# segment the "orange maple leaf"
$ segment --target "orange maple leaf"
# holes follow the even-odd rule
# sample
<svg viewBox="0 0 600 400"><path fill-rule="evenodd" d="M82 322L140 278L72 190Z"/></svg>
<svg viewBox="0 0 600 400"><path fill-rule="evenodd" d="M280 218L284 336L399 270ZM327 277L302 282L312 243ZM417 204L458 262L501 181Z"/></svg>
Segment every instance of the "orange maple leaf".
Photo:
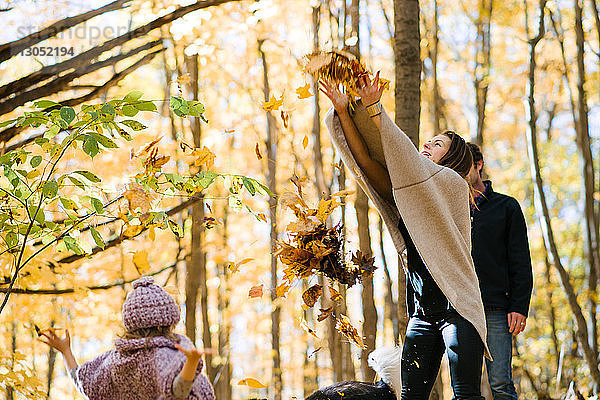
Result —
<svg viewBox="0 0 600 400"><path fill-rule="evenodd" d="M282 106L283 102L283 94L278 100L275 96L271 96L270 100L262 103L262 108L266 111L272 111L277 110Z"/></svg>
<svg viewBox="0 0 600 400"><path fill-rule="evenodd" d="M312 97L312 94L309 89L310 87L310 83L308 83L304 86L302 86L296 89L296 93L297 93L299 99L304 99Z"/></svg>

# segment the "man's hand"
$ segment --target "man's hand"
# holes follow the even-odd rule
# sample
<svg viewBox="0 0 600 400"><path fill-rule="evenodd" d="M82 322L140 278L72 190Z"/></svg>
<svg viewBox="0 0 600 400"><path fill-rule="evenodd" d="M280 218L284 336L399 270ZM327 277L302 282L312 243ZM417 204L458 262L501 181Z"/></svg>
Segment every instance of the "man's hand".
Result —
<svg viewBox="0 0 600 400"><path fill-rule="evenodd" d="M508 321L509 332L515 336L524 331L526 325L526 321L527 317L519 313L515 312L512 312L507 315Z"/></svg>

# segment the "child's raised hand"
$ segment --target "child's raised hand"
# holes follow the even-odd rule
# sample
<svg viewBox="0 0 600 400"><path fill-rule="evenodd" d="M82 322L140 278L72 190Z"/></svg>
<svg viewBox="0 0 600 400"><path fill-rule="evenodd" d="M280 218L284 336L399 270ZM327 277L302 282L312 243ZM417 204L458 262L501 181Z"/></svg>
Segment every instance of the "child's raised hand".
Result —
<svg viewBox="0 0 600 400"><path fill-rule="evenodd" d="M48 345L63 354L70 352L70 335L68 329L65 330L66 335L63 339L57 336L53 329L49 329L47 330L39 332L39 336L43 336L46 340L42 339L37 339L40 341Z"/></svg>

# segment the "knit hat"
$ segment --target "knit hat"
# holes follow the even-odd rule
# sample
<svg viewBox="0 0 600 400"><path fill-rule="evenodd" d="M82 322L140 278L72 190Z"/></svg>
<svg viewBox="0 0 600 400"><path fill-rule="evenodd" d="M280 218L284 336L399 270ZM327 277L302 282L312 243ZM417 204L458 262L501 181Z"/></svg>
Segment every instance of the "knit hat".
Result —
<svg viewBox="0 0 600 400"><path fill-rule="evenodd" d="M133 289L127 296L122 309L123 321L125 328L129 331L142 328L176 325L180 318L180 310L173 297L160 287L154 284L153 278L149 277L143 277L133 281Z"/></svg>

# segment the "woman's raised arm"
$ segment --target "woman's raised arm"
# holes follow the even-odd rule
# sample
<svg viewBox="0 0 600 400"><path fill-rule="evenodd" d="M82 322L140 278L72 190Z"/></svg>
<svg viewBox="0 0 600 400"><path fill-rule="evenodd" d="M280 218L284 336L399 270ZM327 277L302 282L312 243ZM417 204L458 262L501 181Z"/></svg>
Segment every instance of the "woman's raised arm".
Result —
<svg viewBox="0 0 600 400"><path fill-rule="evenodd" d="M386 168L378 162L372 158L364 141L357 129L348 111L348 98L346 94L340 92L338 88L332 85L325 80L321 80L321 86L320 90L331 100L339 118L340 122L347 144L359 166L364 171L369 182L382 197L387 200L393 202L392 189L390 177Z"/></svg>

